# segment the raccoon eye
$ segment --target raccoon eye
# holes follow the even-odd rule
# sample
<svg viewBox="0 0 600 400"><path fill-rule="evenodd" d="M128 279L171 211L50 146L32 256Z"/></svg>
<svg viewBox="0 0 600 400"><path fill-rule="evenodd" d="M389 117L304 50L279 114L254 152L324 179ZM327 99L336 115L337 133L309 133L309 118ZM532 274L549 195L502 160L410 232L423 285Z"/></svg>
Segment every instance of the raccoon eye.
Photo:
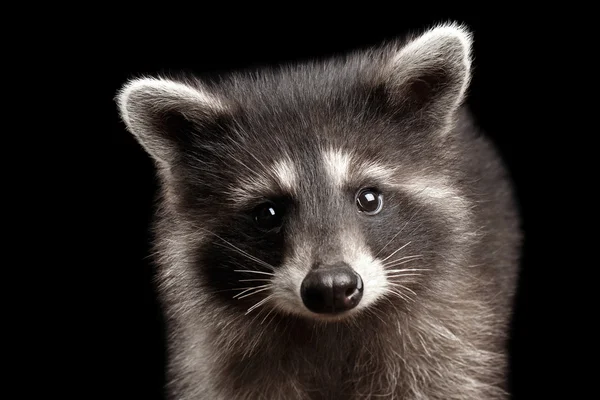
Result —
<svg viewBox="0 0 600 400"><path fill-rule="evenodd" d="M253 216L256 226L261 230L267 232L278 230L281 226L283 221L283 210L275 204L271 202L267 202L262 204L255 208L253 212Z"/></svg>
<svg viewBox="0 0 600 400"><path fill-rule="evenodd" d="M360 211L368 215L374 215L380 212L382 208L383 204L383 197L381 193L374 189L361 189L356 196L356 203Z"/></svg>

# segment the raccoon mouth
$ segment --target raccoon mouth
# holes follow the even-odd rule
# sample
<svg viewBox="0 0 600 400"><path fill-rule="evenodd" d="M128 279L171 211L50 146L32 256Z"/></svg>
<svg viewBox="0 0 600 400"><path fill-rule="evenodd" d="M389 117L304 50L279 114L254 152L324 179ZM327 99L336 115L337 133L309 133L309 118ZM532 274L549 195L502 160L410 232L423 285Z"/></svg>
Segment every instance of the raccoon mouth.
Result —
<svg viewBox="0 0 600 400"><path fill-rule="evenodd" d="M311 312L322 315L340 315L355 308L360 302L362 298L364 285L361 276L352 269L351 267L344 263L331 267L320 268L309 272L304 279L301 285L301 296L304 306Z"/></svg>

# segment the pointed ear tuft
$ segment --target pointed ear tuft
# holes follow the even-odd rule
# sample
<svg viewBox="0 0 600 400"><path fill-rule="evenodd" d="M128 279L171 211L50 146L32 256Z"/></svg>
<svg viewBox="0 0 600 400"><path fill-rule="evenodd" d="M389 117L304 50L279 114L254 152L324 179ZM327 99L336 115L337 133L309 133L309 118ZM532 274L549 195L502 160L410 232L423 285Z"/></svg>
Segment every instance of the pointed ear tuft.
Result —
<svg viewBox="0 0 600 400"><path fill-rule="evenodd" d="M471 57L472 35L465 26L453 22L436 26L409 41L392 55L386 74L394 102L404 112L418 112L422 115L427 115L442 123L448 123L463 100L470 81L471 69Z"/></svg>
<svg viewBox="0 0 600 400"><path fill-rule="evenodd" d="M120 115L129 130L149 154L158 162L165 163L170 161L179 144L186 140L196 130L216 119L225 109L224 103L194 83L187 83L158 78L139 78L127 82L119 92L116 97Z"/></svg>

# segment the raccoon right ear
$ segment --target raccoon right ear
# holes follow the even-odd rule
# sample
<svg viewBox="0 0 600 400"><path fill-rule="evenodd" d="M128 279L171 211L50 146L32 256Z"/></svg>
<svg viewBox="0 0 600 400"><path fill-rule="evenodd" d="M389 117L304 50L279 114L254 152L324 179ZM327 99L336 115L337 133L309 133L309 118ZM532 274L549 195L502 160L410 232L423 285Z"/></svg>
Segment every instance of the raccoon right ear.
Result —
<svg viewBox="0 0 600 400"><path fill-rule="evenodd" d="M405 115L420 116L426 116L426 123L442 127L447 126L453 118L454 113L463 101L470 81L471 73L472 34L466 26L456 23L445 23L433 27L404 44L401 48L394 50L391 60L386 69L387 83L391 89L393 101L398 110Z"/></svg>
<svg viewBox="0 0 600 400"><path fill-rule="evenodd" d="M222 114L225 108L223 102L195 84L179 82L167 79L155 78L141 78L129 81L119 91L116 97L121 118L129 130L147 152L158 162L162 164L167 164L172 160L179 147L192 139L195 132L216 119Z"/></svg>

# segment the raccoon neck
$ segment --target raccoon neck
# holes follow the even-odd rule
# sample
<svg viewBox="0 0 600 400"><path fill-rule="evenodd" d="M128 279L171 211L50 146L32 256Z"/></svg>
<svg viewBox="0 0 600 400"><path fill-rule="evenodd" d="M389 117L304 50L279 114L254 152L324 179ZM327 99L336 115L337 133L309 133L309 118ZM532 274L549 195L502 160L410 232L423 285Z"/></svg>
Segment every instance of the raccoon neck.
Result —
<svg viewBox="0 0 600 400"><path fill-rule="evenodd" d="M290 391L300 391L306 395L297 398L364 398L367 393L386 395L393 393L404 396L453 399L456 394L456 386L447 386L447 382L458 383L474 393L475 398L502 398L503 388L499 386L506 362L501 350L504 345L501 341L490 347L485 330L478 332L461 331L458 324L453 324L449 315L436 315L435 310L413 310L410 318L397 310L394 316L382 314L381 318L365 315L365 321L326 323L318 323L299 318L275 315L265 320L257 317L253 323L239 319L237 323L221 324L210 329L206 345L215 364L210 367L219 392L238 398L259 398L261 393L281 391L281 399ZM473 308L472 319L481 318L484 311L478 306Z"/></svg>

